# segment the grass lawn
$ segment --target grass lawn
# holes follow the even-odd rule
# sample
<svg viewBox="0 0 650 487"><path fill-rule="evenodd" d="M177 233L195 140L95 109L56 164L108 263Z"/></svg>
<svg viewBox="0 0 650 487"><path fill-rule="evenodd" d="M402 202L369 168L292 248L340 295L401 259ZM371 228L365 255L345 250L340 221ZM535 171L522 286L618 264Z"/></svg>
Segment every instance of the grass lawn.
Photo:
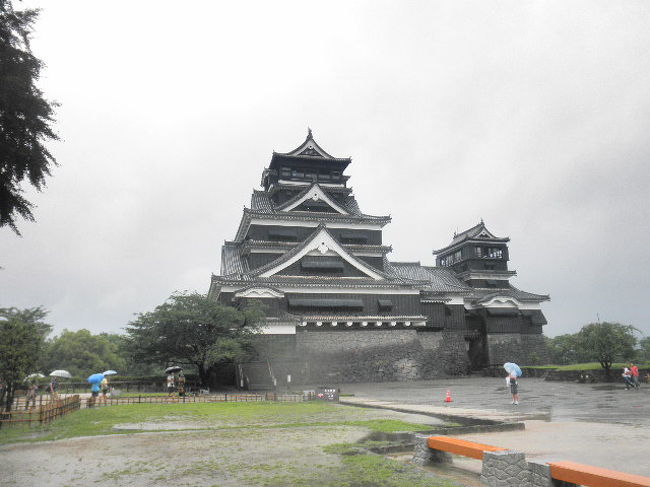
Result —
<svg viewBox="0 0 650 487"><path fill-rule="evenodd" d="M405 464L369 452L366 448L381 446L380 442L363 440L372 431L392 432L423 431L432 428L422 424L405 422L395 418L398 413L375 409L367 409L322 402L289 403L257 402L251 403L138 404L79 410L46 426L29 428L13 427L0 429L0 444L8 444L0 452L7 465L7 475L25 475L24 481L39 481L39 475L60 479L63 485L133 485L154 483L163 486L207 485L232 486L375 487L450 487L458 485ZM173 430L150 435L130 434L112 428L125 424L143 427L128 432L160 431L154 426L163 424ZM46 473L29 456L49 459ZM78 440L48 443L42 441L75 438ZM11 476L19 483L21 478ZM184 452L180 456L172 451Z"/></svg>
<svg viewBox="0 0 650 487"><path fill-rule="evenodd" d="M525 366L526 368L537 369L545 369L563 371L579 371L602 370L602 368L599 362L592 362L590 363L582 363L566 365L561 365ZM618 363L613 363L610 370L618 370L628 365L627 361ZM644 368L649 366L650 362L644 362L635 364L638 366Z"/></svg>
<svg viewBox="0 0 650 487"><path fill-rule="evenodd" d="M394 419L378 419L376 413L370 410L321 402L288 403L276 402L255 402L251 403L200 403L178 404L143 404L123 405L80 410L44 426L23 427L19 426L5 427L0 430L0 444L17 442L56 440L75 437L153 431L160 431L159 425L164 424L165 431L200 429L262 428L287 428L303 426L361 426L371 431L394 432L427 430L426 425L410 423ZM131 425L127 430L113 428L123 424Z"/></svg>

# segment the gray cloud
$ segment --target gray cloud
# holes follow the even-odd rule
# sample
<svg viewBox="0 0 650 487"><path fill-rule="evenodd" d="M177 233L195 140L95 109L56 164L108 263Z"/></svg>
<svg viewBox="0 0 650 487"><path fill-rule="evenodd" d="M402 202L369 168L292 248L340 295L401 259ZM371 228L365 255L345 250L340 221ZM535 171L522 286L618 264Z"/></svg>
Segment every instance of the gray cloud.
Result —
<svg viewBox="0 0 650 487"><path fill-rule="evenodd" d="M549 336L574 331L597 317L630 323L650 333L649 314L645 305L650 267L645 248L650 232L648 215L650 86L650 12L645 2L353 2L320 4L299 2L215 3L127 2L101 5L78 1L54 2L25 2L43 7L32 47L48 64L40 87L60 103L57 128L64 141L51 147L61 163L43 194L28 194L38 204L36 224L21 224L22 240L4 228L0 233L0 306L45 306L56 329L86 327L96 332L120 330L135 312L150 310L177 289L207 290L210 272L218 272L220 244L234 236L242 211L273 151L294 149L310 124L320 145L335 155L352 156L351 183L364 212L393 215L384 239L394 247L392 259L433 261L432 250L448 244L454 230L463 230L483 218L494 233L511 236L511 267L520 272L514 283L527 290L552 294L553 301L545 306Z"/></svg>

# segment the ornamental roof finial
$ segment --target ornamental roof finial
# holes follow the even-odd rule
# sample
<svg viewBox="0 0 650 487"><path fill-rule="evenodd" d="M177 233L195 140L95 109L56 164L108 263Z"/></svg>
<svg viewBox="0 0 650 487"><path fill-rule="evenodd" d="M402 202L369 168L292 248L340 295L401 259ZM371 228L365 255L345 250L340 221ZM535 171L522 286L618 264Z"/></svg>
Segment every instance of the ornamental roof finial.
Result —
<svg viewBox="0 0 650 487"><path fill-rule="evenodd" d="M308 132L307 139L312 138L312 131L310 127L308 127Z"/></svg>
<svg viewBox="0 0 650 487"><path fill-rule="evenodd" d="M482 217L480 219L480 223L483 224L484 224L484 221Z"/></svg>

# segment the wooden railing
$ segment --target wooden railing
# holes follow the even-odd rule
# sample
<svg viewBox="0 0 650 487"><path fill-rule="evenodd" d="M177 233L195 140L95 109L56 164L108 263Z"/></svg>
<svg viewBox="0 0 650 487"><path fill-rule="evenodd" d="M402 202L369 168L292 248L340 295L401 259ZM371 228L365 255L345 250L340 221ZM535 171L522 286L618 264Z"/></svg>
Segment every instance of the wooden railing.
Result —
<svg viewBox="0 0 650 487"><path fill-rule="evenodd" d="M283 394L268 392L263 394L247 393L232 393L180 396L155 396L143 395L124 397L109 397L104 401L101 396L92 401L87 399L87 407L98 407L127 404L167 404L200 403L239 402L253 402L268 401L291 402L301 402L310 400L310 396L299 394Z"/></svg>
<svg viewBox="0 0 650 487"><path fill-rule="evenodd" d="M77 395L50 401L37 407L22 409L18 409L8 412L0 412L0 426L15 424L25 424L30 425L33 423L37 423L41 424L48 423L71 412L78 410L81 406L81 398Z"/></svg>

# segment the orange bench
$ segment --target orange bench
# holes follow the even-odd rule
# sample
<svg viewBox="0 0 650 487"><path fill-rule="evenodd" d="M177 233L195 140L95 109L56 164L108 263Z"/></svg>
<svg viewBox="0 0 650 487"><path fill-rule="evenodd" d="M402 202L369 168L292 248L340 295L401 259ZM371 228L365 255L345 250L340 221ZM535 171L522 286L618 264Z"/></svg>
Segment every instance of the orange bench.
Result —
<svg viewBox="0 0 650 487"><path fill-rule="evenodd" d="M428 438L427 443L428 447L432 449L460 455L468 457L483 460L484 452L503 451L508 449L459 439L442 436L432 436Z"/></svg>
<svg viewBox="0 0 650 487"><path fill-rule="evenodd" d="M582 464L568 461L557 462L549 463L551 477L554 479L572 483L578 485L582 485L592 487L650 487L650 477L630 474Z"/></svg>

